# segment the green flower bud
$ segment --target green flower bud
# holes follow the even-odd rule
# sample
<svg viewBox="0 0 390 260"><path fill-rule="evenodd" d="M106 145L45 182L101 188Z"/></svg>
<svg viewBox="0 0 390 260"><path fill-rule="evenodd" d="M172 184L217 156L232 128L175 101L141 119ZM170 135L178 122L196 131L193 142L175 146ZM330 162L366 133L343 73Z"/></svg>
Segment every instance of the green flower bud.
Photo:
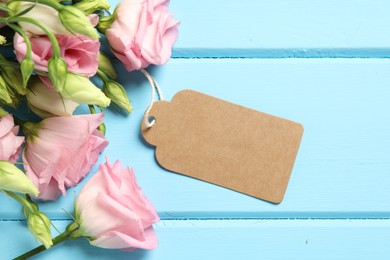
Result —
<svg viewBox="0 0 390 260"><path fill-rule="evenodd" d="M18 69L6 66L4 66L1 71L1 74L6 83L11 87L18 93L22 95L25 95L26 91L26 87L23 84L23 79L21 71Z"/></svg>
<svg viewBox="0 0 390 260"><path fill-rule="evenodd" d="M26 193L36 195L40 193L29 178L25 175L23 171L22 171L13 164L7 161L0 161L0 189L15 192Z"/></svg>
<svg viewBox="0 0 390 260"><path fill-rule="evenodd" d="M37 211L35 212L27 215L27 225L29 230L32 235L44 245L47 249L51 247L53 245L52 240L52 238L50 230L50 221L46 215L41 212Z"/></svg>
<svg viewBox="0 0 390 260"><path fill-rule="evenodd" d="M7 10L8 16L13 16L17 14L19 12L20 8L20 2L16 1L15 2L11 2L6 4L4 4L6 9L3 10Z"/></svg>
<svg viewBox="0 0 390 260"><path fill-rule="evenodd" d="M105 82L102 89L105 95L113 102L128 113L130 113L133 109L130 103L130 101L125 90L122 85L119 84L119 83L112 80L108 80L110 81Z"/></svg>
<svg viewBox="0 0 390 260"><path fill-rule="evenodd" d="M67 73L67 65L66 61L61 58L59 58L53 57L49 59L48 64L48 71L49 77L53 85L57 92L61 92L63 90L66 83Z"/></svg>
<svg viewBox="0 0 390 260"><path fill-rule="evenodd" d="M26 87L29 79L32 74L34 70L34 62L30 59L24 59L21 63L21 68L23 80L23 86Z"/></svg>
<svg viewBox="0 0 390 260"><path fill-rule="evenodd" d="M5 81L1 75L0 76L0 103L7 104L5 105L10 105L13 103L13 99L12 98L13 94L9 89L6 82Z"/></svg>
<svg viewBox="0 0 390 260"><path fill-rule="evenodd" d="M44 83L37 76L33 76L30 80L28 89L27 89L25 97L26 97L29 108L36 114L43 118L55 116L71 116L79 104L75 103L74 101L63 98L60 94L54 91L49 91Z"/></svg>
<svg viewBox="0 0 390 260"><path fill-rule="evenodd" d="M61 94L64 98L72 100L79 104L91 104L100 106L105 107L109 106L110 102L110 99L106 97L104 93L91 82L88 78L72 73L68 73L66 83L64 89Z"/></svg>
<svg viewBox="0 0 390 260"><path fill-rule="evenodd" d="M91 14L96 11L99 10L107 10L110 8L110 4L105 0L84 0L75 4L74 6L82 11L87 15Z"/></svg>
<svg viewBox="0 0 390 260"><path fill-rule="evenodd" d="M110 28L111 25L114 21L116 16L116 12L114 12L114 14L110 16L104 16L100 18L98 23L97 26L97 30L101 33L105 33L108 28Z"/></svg>
<svg viewBox="0 0 390 260"><path fill-rule="evenodd" d="M98 64L99 69L105 73L108 76L113 79L117 78L117 74L108 56L107 57L104 53L100 52L99 55L98 60L99 66Z"/></svg>
<svg viewBox="0 0 390 260"><path fill-rule="evenodd" d="M64 7L59 10L59 17L62 23L67 30L72 33L75 34L79 33L90 37L90 38L97 39L100 37L89 21L83 12L75 7L71 6L62 6Z"/></svg>

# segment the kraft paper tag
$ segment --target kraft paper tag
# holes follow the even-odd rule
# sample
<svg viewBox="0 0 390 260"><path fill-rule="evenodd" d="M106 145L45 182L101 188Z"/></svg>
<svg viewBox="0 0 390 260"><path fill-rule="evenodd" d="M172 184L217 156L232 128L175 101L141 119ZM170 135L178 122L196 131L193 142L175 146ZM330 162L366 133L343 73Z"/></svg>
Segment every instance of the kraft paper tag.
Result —
<svg viewBox="0 0 390 260"><path fill-rule="evenodd" d="M168 170L215 184L264 200L274 203L280 203L284 196L303 133L303 128L301 124L250 109L197 92L190 90L183 90L175 95L171 102L161 101L155 102L149 115L156 120L154 126L147 128L143 123L141 128L142 134L145 140L156 147L156 159L161 166Z"/></svg>

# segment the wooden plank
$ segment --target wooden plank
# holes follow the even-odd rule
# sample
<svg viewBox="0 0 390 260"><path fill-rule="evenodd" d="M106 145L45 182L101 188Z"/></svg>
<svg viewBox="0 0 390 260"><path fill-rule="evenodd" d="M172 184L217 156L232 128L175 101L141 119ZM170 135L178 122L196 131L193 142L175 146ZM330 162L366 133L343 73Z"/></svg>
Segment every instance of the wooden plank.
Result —
<svg viewBox="0 0 390 260"><path fill-rule="evenodd" d="M87 241L83 239L66 242L31 259L60 259L142 259L146 260L161 259L316 259L390 259L390 220L198 220L174 221L166 220L155 225L155 229L159 238L159 247L154 251L146 251L124 252L112 250L105 250L90 246ZM29 235L25 223L1 221L0 226L0 252L2 259L10 259L36 246L37 242ZM63 231L67 222L55 220L54 224Z"/></svg>
<svg viewBox="0 0 390 260"><path fill-rule="evenodd" d="M387 31L390 26L390 2L381 0L359 0L352 3L347 0L321 0L317 1L305 0L290 1L286 0L264 1L243 0L239 1L207 0L197 0L177 1L171 0L170 9L181 22L179 39L175 47L174 56L179 57L390 57L390 35ZM119 0L110 1L114 6Z"/></svg>
<svg viewBox="0 0 390 260"><path fill-rule="evenodd" d="M111 143L99 160L103 162L106 155L112 160L120 159L125 164L134 167L140 184L163 218L219 218L242 217L288 218L293 217L318 218L367 218L390 217L390 102L390 59L269 59L199 60L175 59L162 68L155 67L150 70L160 84L168 100L178 91L189 88L258 110L300 122L305 126L305 133L284 201L278 206L213 185L165 171L158 166L154 159L154 150L144 145L139 134L139 127L143 113L148 104L151 92L147 82L139 72L127 74L121 68L119 81L124 82L135 109L129 118L107 109L107 136ZM82 184L55 203L42 204L42 209L52 217L67 218L61 208L71 210L75 190L79 191ZM0 218L21 218L20 210L13 201L0 196ZM96 165L91 172L96 172Z"/></svg>

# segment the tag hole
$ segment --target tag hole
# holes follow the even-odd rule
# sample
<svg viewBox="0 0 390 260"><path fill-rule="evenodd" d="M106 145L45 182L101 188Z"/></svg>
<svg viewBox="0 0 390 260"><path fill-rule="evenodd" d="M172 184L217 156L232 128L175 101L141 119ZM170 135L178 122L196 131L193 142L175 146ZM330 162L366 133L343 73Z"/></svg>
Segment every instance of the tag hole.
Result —
<svg viewBox="0 0 390 260"><path fill-rule="evenodd" d="M149 123L153 123L151 122L156 121L156 118L154 116L150 116L148 119Z"/></svg>

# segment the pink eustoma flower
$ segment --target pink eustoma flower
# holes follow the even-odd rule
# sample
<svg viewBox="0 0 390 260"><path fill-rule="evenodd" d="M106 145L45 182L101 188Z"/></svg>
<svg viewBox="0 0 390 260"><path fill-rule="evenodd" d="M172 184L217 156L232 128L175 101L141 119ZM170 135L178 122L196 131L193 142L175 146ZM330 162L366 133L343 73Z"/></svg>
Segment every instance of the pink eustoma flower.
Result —
<svg viewBox="0 0 390 260"><path fill-rule="evenodd" d="M0 161L9 161L14 163L19 159L20 153L22 149L22 145L24 141L24 137L20 136L17 136L19 130L19 126L14 126L14 121L12 115L5 113L2 117L0 114ZM0 113L1 115L2 111L1 109Z"/></svg>
<svg viewBox="0 0 390 260"><path fill-rule="evenodd" d="M128 71L137 70L147 67L151 64L160 65L165 64L170 58L172 52L172 48L178 37L178 28L179 22L173 19L173 14L168 11L169 0L124 0L117 6L116 13L116 19L106 31L106 35L113 53L120 59Z"/></svg>
<svg viewBox="0 0 390 260"><path fill-rule="evenodd" d="M158 241L152 225L160 220L154 207L150 202L142 193L140 188L137 184L133 170L128 168L122 169L121 163L117 160L113 165L107 159L106 163L101 165L98 172L88 181L81 191L75 205L76 213L76 220L80 226L80 231L82 235L88 237L92 245L104 248L108 248L126 250L133 250L137 248L147 249L151 250L157 247Z"/></svg>
<svg viewBox="0 0 390 260"><path fill-rule="evenodd" d="M69 71L88 77L94 76L98 68L98 57L100 46L99 40L95 40L83 35L56 35L60 48L60 55L67 62ZM36 70L47 71L48 61L52 56L52 45L49 39L46 35L40 35L42 36L30 37L30 39L32 46L32 60L34 61ZM15 34L14 39L14 46L17 59L20 63L25 58L27 50L24 39L19 34Z"/></svg>
<svg viewBox="0 0 390 260"><path fill-rule="evenodd" d="M39 189L40 193L38 198L44 200L54 200L62 194L65 194L67 188L77 185L81 180L90 170L97 160L100 153L104 150L108 143L103 134L96 129L103 121L104 114L94 114L90 115L81 115L69 117L52 117L43 120L39 123L31 126L27 125L25 127L29 133L27 137L27 143L23 155L23 162L27 175Z"/></svg>

